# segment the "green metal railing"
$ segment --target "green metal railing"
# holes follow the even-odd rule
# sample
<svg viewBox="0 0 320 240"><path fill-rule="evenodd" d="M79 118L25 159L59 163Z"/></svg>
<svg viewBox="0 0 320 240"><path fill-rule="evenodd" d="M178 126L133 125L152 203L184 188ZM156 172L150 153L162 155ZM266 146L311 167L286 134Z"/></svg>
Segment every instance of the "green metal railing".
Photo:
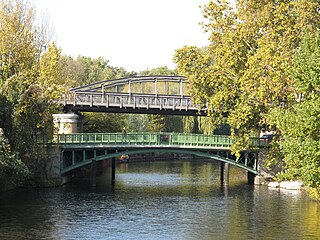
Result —
<svg viewBox="0 0 320 240"><path fill-rule="evenodd" d="M233 143L230 136L220 135L212 135L181 133L171 133L137 132L131 132L126 134L118 133L87 133L63 134L54 136L54 141L61 146L61 173L63 174L90 164L94 161L102 161L114 157L118 157L122 155L160 153L173 153L194 155L232 164L255 174L257 174L257 153L259 147L267 146L265 139L252 138L250 149L245 149L241 152L241 156L237 159L230 155L230 148Z"/></svg>
<svg viewBox="0 0 320 240"><path fill-rule="evenodd" d="M220 135L206 135L202 134L180 133L170 133L138 132L134 132L125 134L119 133L83 133L67 134L55 135L55 141L61 145L125 145L146 145L151 146L161 145L180 146L184 146L210 148L230 148L232 144L232 140L230 136ZM251 146L254 147L262 147L266 145L265 141L257 138L252 138L251 141L252 141Z"/></svg>

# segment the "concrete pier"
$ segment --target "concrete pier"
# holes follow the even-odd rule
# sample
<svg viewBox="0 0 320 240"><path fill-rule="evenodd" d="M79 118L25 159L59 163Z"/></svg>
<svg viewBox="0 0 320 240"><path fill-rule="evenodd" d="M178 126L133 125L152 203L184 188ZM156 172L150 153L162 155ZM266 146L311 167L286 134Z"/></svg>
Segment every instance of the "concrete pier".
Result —
<svg viewBox="0 0 320 240"><path fill-rule="evenodd" d="M72 113L71 113L69 114L53 114L53 120L55 132L55 134L64 134L77 133L81 133L83 129L82 121L84 116Z"/></svg>

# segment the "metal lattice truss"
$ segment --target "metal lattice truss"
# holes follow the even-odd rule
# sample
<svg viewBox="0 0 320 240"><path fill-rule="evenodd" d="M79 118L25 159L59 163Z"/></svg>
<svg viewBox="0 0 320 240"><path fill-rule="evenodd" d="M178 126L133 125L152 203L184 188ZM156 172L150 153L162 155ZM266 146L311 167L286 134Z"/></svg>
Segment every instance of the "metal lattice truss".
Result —
<svg viewBox="0 0 320 240"><path fill-rule="evenodd" d="M182 76L135 76L137 77L124 78L113 80L108 80L95 83L80 87L70 89L70 93L62 96L58 103L63 105L66 111L99 112L139 113L151 114L174 115L205 115L206 109L193 104L191 97L187 95L185 86L186 82L186 78Z"/></svg>

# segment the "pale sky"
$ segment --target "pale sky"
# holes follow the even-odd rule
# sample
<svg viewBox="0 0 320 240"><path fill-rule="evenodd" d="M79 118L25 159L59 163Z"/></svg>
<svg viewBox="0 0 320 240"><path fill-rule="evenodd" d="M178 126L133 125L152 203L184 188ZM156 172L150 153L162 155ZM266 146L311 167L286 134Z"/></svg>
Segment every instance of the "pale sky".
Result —
<svg viewBox="0 0 320 240"><path fill-rule="evenodd" d="M137 71L155 68L156 67L167 66L172 70L175 66L172 59L175 50L187 45L194 45L201 47L208 45L208 34L205 34L199 22L203 21L202 12L199 6L208 3L210 0L28 0L34 5L38 12L49 13L51 23L54 27L55 37L58 46L62 48L62 53L76 57L80 55L96 58L101 56L110 61L109 64L115 67L122 67L128 71Z"/></svg>

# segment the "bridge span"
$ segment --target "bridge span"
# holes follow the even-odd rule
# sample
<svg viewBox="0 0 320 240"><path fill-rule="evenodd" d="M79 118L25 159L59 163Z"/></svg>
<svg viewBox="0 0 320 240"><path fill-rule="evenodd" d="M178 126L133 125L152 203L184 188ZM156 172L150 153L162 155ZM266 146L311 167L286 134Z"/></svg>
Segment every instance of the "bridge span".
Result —
<svg viewBox="0 0 320 240"><path fill-rule="evenodd" d="M172 153L197 156L221 162L222 170L228 171L229 164L235 166L248 172L248 177L252 178L258 174L258 154L259 148L264 147L265 143L259 139L255 138L251 138L251 148L242 151L240 157L238 158L231 154L230 148L232 144L232 140L229 136L217 135L192 134L180 133L162 133L138 132L136 133L128 133L124 135L121 133L87 133L65 134L57 135L55 140L61 149L61 174L65 175L71 172L86 166L91 165L92 169L96 169L95 163L112 158L113 178L114 179L115 158L124 155L156 153ZM228 174L223 181L228 182Z"/></svg>
<svg viewBox="0 0 320 240"><path fill-rule="evenodd" d="M156 114L167 115L173 115L206 116L206 107L196 105L186 91L186 78L182 76L136 76L133 77L102 81L79 87L70 89L69 93L62 96L58 101L59 104L63 105L66 112L101 112L124 113Z"/></svg>
<svg viewBox="0 0 320 240"><path fill-rule="evenodd" d="M261 143L258 139L251 139L252 143L250 149L244 149L238 158L231 154L232 139L228 136L223 136L196 134L170 133L128 133L125 137L120 133L73 133L78 131L78 124L79 116L69 112L104 112L173 115L208 116L207 106L197 105L187 91L187 79L182 76L136 76L118 79L102 81L71 89L68 94L64 94L57 102L64 106L64 111L69 114L54 114L54 121L59 133L69 133L57 135L55 139L61 150L61 162L60 172L64 175L91 164L93 173L97 162L112 158L112 169L115 165L115 158L124 155L155 153L173 153L199 156L221 162L221 170L225 167L227 172L230 164L246 170L251 179L258 174L258 154Z"/></svg>

